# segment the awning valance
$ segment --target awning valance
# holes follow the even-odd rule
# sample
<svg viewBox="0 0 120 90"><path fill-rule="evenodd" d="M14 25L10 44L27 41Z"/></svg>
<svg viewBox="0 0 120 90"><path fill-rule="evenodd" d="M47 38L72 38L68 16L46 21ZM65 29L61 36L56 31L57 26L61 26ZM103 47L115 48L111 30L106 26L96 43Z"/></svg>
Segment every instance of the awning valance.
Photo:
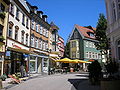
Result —
<svg viewBox="0 0 120 90"><path fill-rule="evenodd" d="M14 51L23 53L30 54L30 51L29 51L25 49L20 49L16 48L8 47L9 50L13 50Z"/></svg>

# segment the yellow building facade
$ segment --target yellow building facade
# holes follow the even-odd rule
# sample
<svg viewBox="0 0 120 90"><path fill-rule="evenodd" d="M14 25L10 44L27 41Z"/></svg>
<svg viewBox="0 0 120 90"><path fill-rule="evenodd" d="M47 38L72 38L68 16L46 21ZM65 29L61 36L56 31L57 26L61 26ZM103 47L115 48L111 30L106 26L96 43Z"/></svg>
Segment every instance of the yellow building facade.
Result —
<svg viewBox="0 0 120 90"><path fill-rule="evenodd" d="M6 38L7 30L8 20L8 16L9 4L10 4L9 0L0 0L0 75L4 74L3 73L3 68L4 60L5 52Z"/></svg>

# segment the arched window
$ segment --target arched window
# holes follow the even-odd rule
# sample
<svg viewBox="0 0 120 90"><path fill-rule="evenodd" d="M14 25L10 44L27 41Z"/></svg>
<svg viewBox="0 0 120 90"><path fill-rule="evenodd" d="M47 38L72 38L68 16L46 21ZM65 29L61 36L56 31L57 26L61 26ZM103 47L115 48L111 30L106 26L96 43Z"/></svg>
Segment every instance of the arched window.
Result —
<svg viewBox="0 0 120 90"><path fill-rule="evenodd" d="M17 26L15 26L15 40L18 40L18 33L19 27Z"/></svg>
<svg viewBox="0 0 120 90"><path fill-rule="evenodd" d="M27 32L26 37L26 45L28 45L28 36L29 36Z"/></svg>
<svg viewBox="0 0 120 90"><path fill-rule="evenodd" d="M21 32L21 43L25 44L24 43L24 37L25 31L23 29Z"/></svg>
<svg viewBox="0 0 120 90"><path fill-rule="evenodd" d="M8 35L7 36L11 38L12 38L13 25L14 25L13 22L10 21L9 24Z"/></svg>

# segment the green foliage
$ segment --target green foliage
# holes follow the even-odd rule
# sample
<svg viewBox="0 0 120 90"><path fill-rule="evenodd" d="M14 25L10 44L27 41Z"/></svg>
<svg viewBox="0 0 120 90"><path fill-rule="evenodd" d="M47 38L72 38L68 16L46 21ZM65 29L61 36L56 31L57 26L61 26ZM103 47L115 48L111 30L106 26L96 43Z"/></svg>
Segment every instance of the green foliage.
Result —
<svg viewBox="0 0 120 90"><path fill-rule="evenodd" d="M115 73L118 72L119 68L119 64L115 62L115 59L114 61L110 60L110 62L109 60L105 66L107 71L107 72L110 76Z"/></svg>
<svg viewBox="0 0 120 90"><path fill-rule="evenodd" d="M96 60L95 61L88 65L89 79L92 84L94 84L98 82L99 82L100 78L101 80L102 75L101 71L102 69L99 62Z"/></svg>
<svg viewBox="0 0 120 90"><path fill-rule="evenodd" d="M107 37L106 34L107 25L107 21L104 15L102 14L100 14L99 17L96 29L95 33L96 35L95 34L96 40L100 41L96 43L95 44L98 50L101 50L101 52L104 52L102 53L107 54L107 50L109 49L109 43L107 42L109 42Z"/></svg>
<svg viewBox="0 0 120 90"><path fill-rule="evenodd" d="M70 58L70 43L66 43L64 55L64 57Z"/></svg>
<svg viewBox="0 0 120 90"><path fill-rule="evenodd" d="M0 79L2 79L2 81L6 81L4 80L8 77L6 75L2 75L1 77L0 75Z"/></svg>
<svg viewBox="0 0 120 90"><path fill-rule="evenodd" d="M0 36L0 41L1 41L5 40L3 36Z"/></svg>

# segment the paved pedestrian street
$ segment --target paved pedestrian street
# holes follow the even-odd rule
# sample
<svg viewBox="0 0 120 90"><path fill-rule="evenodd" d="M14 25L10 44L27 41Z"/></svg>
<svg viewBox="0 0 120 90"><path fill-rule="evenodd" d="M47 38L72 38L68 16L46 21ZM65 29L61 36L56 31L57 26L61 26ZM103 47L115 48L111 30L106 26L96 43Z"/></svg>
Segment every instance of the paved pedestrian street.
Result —
<svg viewBox="0 0 120 90"><path fill-rule="evenodd" d="M24 82L18 85L16 85L12 87L7 89L8 90L100 90L99 86L93 86L89 85L88 80L88 74L84 73L80 73L82 74L57 74L53 75L41 76L41 75L36 78L31 79Z"/></svg>

